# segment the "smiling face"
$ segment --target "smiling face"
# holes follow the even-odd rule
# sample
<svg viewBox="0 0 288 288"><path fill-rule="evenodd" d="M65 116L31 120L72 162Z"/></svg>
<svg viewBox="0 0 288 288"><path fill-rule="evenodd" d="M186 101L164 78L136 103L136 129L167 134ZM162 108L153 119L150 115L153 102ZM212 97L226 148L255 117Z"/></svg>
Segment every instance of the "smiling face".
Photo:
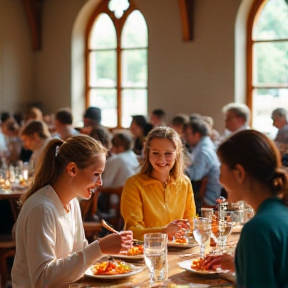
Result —
<svg viewBox="0 0 288 288"><path fill-rule="evenodd" d="M175 163L176 159L176 148L173 142L174 141L172 141L168 139L155 138L150 141L149 156L149 161L153 168L153 172L152 173L160 174L169 176L169 172L173 167Z"/></svg>
<svg viewBox="0 0 288 288"><path fill-rule="evenodd" d="M106 158L104 154L101 154L96 157L95 158L95 162L87 167L83 169L81 169L77 168L75 175L73 179L73 189L74 187L77 194L76 196L81 198L88 199L90 198L93 192L95 192L95 188L102 185L102 174L104 170Z"/></svg>

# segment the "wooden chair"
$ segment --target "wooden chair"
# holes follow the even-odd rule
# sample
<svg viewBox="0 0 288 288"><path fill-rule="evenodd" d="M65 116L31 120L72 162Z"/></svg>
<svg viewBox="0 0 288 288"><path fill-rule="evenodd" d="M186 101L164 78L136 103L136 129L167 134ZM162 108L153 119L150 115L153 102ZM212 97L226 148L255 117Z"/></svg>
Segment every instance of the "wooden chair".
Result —
<svg viewBox="0 0 288 288"><path fill-rule="evenodd" d="M98 233L102 230L102 227L101 223L97 222L90 222L84 221L83 224L84 229L86 238L90 244L92 242L98 237Z"/></svg>
<svg viewBox="0 0 288 288"><path fill-rule="evenodd" d="M5 288L7 283L8 273L8 269L7 260L10 256L11 257L15 256L16 248L16 244L14 240L12 240L12 235L5 235L1 236L0 237L0 267L1 287L4 288Z"/></svg>
<svg viewBox="0 0 288 288"><path fill-rule="evenodd" d="M89 200L84 200L80 201L80 205L82 217L83 221L92 221L93 223L93 216L96 215L97 209L98 200L99 196L99 192L97 189L96 191L91 197Z"/></svg>
<svg viewBox="0 0 288 288"><path fill-rule="evenodd" d="M111 195L115 195L119 198L118 199L117 203L111 203L110 201L110 208L114 213L112 214L108 213L104 213L98 212L98 216L99 215L101 219L103 219L113 225L116 230L122 230L123 228L124 221L121 215L120 210L121 194L122 196L123 186L115 188L106 187L102 187L99 189L101 193L108 193L111 197Z"/></svg>
<svg viewBox="0 0 288 288"><path fill-rule="evenodd" d="M93 220L93 216L96 216L98 199L99 193L99 191L96 191L89 200L84 200L80 201L80 205L83 222L83 225L85 233L86 239L87 239L89 243L93 241L97 238L99 233L102 229L102 227L100 221L96 221L96 217Z"/></svg>
<svg viewBox="0 0 288 288"><path fill-rule="evenodd" d="M13 231L3 231L6 229L1 229L0 234L0 276L1 280L0 283L0 287L5 288L7 283L8 276L8 271L9 269L7 261L9 257L14 257L16 252L16 244L14 240L14 226L12 230ZM10 195L12 194L8 194L5 196L10 196L9 198L3 199L5 200L9 200L10 204L11 213L9 213L5 214L4 210L5 221L8 221L8 217L10 219L9 223L11 222L12 226L16 221L19 213L19 207L18 203L20 195L16 194ZM2 195L0 196L4 196L6 195ZM3 213L3 209L1 212Z"/></svg>

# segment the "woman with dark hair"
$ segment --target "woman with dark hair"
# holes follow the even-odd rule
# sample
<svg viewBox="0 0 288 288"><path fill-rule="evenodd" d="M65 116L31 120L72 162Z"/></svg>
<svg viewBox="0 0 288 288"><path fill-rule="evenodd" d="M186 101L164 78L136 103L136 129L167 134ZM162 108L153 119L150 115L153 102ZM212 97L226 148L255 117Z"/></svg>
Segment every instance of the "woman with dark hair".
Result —
<svg viewBox="0 0 288 288"><path fill-rule="evenodd" d="M227 191L231 202L244 201L252 207L255 212L255 216L248 222L243 227L237 247L235 257L235 266L234 268L232 256L224 255L222 259L222 268L236 269L237 287L244 288L265 288L288 287L288 211L287 207L288 201L288 187L286 174L281 169L280 155L274 143L263 134L253 130L244 130L233 135L220 145L218 149L218 155L221 162L221 169L220 182Z"/></svg>
<svg viewBox="0 0 288 288"><path fill-rule="evenodd" d="M157 127L148 134L146 144L144 150L144 161L140 172L127 180L124 186L121 201L121 213L124 219L126 229L132 230L136 239L142 239L145 233L159 232L166 233L171 236L177 232L181 226L186 224L181 221L175 223L175 220L184 219L191 219L196 214L195 210L195 206L191 182L188 177L184 175L183 152L182 143L176 131L169 127Z"/></svg>
<svg viewBox="0 0 288 288"><path fill-rule="evenodd" d="M152 130L153 126L152 124L148 123L143 115L135 115L133 116L132 117L132 121L130 126L130 130L134 137L134 145L133 150L136 155L141 155L143 147L144 141L144 139L151 130Z"/></svg>
<svg viewBox="0 0 288 288"><path fill-rule="evenodd" d="M16 254L12 271L12 286L16 288L49 287L67 287L69 282L72 282L80 278L93 262L102 257L102 253L112 254L119 253L121 249L130 249L132 242L132 231L124 231L119 234L112 234L89 244L85 238L79 205L77 197L89 199L97 186L103 185L101 177L104 170L107 150L101 143L86 135L72 136L65 142L60 139L54 139L49 142L42 154L32 186L22 199L23 205L16 223Z"/></svg>

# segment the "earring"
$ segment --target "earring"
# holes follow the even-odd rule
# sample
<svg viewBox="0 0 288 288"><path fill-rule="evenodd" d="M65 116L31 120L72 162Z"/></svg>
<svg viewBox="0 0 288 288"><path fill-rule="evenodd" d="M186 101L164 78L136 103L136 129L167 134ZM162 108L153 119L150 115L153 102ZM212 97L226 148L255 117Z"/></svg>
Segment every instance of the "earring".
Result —
<svg viewBox="0 0 288 288"><path fill-rule="evenodd" d="M72 172L71 172L68 174L72 177L74 177L76 175Z"/></svg>

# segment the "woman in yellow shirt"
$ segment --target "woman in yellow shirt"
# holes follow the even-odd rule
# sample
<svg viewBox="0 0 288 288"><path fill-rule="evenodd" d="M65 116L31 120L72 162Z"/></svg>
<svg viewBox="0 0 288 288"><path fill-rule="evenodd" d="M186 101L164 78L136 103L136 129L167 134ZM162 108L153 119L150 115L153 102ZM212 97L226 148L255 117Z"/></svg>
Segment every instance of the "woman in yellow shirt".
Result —
<svg viewBox="0 0 288 288"><path fill-rule="evenodd" d="M126 229L132 230L135 239L143 239L144 233L159 232L171 234L177 233L184 222L175 220L192 218L195 214L195 206L191 183L188 177L184 175L184 170L182 144L177 132L173 129L168 127L157 127L148 134L146 144L144 150L144 162L140 172L127 180L124 187L121 199L121 213L124 219Z"/></svg>

